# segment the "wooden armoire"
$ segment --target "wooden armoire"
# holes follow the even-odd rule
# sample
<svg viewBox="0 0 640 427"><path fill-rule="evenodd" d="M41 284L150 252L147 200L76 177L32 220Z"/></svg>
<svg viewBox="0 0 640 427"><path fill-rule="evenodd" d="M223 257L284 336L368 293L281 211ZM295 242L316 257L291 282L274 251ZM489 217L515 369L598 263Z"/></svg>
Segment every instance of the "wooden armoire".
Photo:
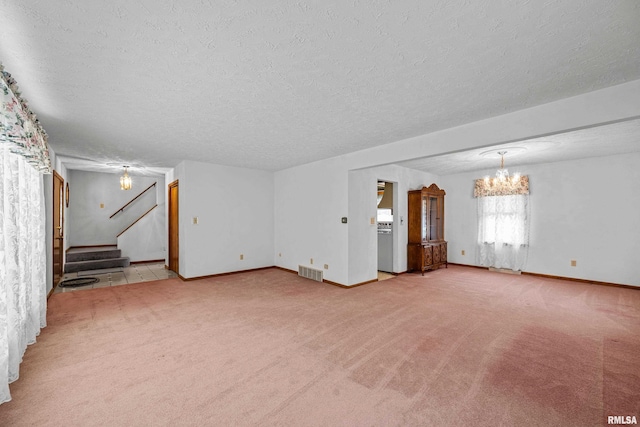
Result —
<svg viewBox="0 0 640 427"><path fill-rule="evenodd" d="M423 275L425 270L435 269L443 265L447 266L447 243L444 239L444 200L445 192L434 183L428 187L408 192L408 236L407 259L407 268L408 272L420 270Z"/></svg>

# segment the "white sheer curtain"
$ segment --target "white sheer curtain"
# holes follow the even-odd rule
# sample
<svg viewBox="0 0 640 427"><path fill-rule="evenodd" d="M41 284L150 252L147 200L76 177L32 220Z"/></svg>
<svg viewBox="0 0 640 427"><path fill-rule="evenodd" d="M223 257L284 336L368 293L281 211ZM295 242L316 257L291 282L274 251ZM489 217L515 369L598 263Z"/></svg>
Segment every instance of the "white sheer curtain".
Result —
<svg viewBox="0 0 640 427"><path fill-rule="evenodd" d="M46 326L46 261L45 238L45 215L43 185L43 177L24 157L9 151L9 144L0 144L0 403L10 401L9 384L18 378L20 364L27 345L34 342L42 327Z"/></svg>
<svg viewBox="0 0 640 427"><path fill-rule="evenodd" d="M480 265L517 271L524 269L528 255L529 243L529 225L530 219L529 194L509 195L477 197L478 215L478 261Z"/></svg>

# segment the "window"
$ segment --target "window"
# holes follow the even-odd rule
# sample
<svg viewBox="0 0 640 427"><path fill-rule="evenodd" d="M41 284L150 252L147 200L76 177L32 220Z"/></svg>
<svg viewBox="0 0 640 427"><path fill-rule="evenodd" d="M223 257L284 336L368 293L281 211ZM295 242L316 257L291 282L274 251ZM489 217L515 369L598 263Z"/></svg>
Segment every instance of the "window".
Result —
<svg viewBox="0 0 640 427"><path fill-rule="evenodd" d="M479 243L487 243L492 244L498 242L502 244L513 245L522 245L527 243L526 232L528 220L526 201L527 196L493 196L478 198L479 210L479 229L483 231L478 234Z"/></svg>
<svg viewBox="0 0 640 427"><path fill-rule="evenodd" d="M477 198L478 208L478 246L479 264L499 268L508 268L514 270L522 270L526 261L529 241L529 195L507 195L505 196L493 196L481 197Z"/></svg>

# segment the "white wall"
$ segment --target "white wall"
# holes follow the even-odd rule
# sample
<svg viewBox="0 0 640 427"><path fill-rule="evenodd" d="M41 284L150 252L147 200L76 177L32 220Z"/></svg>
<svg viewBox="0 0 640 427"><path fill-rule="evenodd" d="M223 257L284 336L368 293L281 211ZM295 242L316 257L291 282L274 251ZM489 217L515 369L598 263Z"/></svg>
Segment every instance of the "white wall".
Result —
<svg viewBox="0 0 640 427"><path fill-rule="evenodd" d="M549 275L640 286L640 266L638 262L640 251L640 192L637 187L640 182L640 153L629 154L510 168L529 176L531 209L530 249L525 271ZM447 193L445 200L445 213L446 235L449 242L449 261L462 264L477 265L476 252L477 221L476 202L472 195L474 180L488 174L494 174L495 169L480 172L444 176L440 178ZM577 260L577 267L570 267L570 260ZM466 252L465 256L460 255L462 250Z"/></svg>
<svg viewBox="0 0 640 427"><path fill-rule="evenodd" d="M408 206L407 195L408 190L418 189L435 183L439 185L438 179L435 175L394 165L384 166L351 171L349 177L349 276L348 283L355 284L377 279L377 225L371 225L371 218L375 218L377 213L376 201L377 189L377 181L381 180L394 183L393 263L393 272L405 272L407 267L406 247L408 238L407 217Z"/></svg>
<svg viewBox="0 0 640 427"><path fill-rule="evenodd" d="M324 279L340 283L346 283L348 273L346 260L348 259L347 246L349 224L341 224L341 218L349 216L347 205L347 171L339 159L332 159L282 171L275 174L275 228L276 232L275 247L275 265L297 271L299 264L320 269L326 264L330 267L324 271ZM313 257L314 263L309 262Z"/></svg>
<svg viewBox="0 0 640 427"><path fill-rule="evenodd" d="M406 256L407 230L406 225L407 191L437 182L435 175L392 165L349 171L345 156L280 171L275 173L275 216L276 220L275 265L297 271L299 265L323 270L324 279L344 285L352 285L375 279L377 275L377 226L371 223L371 218L376 218L377 179L398 183L393 195L398 209L394 213L394 237L394 272L406 272ZM348 218L347 224L340 223L343 216ZM405 221L400 226L400 216ZM330 267L325 270L325 263Z"/></svg>
<svg viewBox="0 0 640 427"><path fill-rule="evenodd" d="M349 184L349 171L474 148L527 139L640 116L640 80L524 110L369 149L276 172L275 177L275 265L297 270L298 265L309 265L309 259L313 257L315 267L328 263L330 269L325 271L325 279L352 286L369 275L370 265L359 266L358 254L371 252L371 247L368 228L360 225L361 229L352 231L339 221L341 216L350 216L349 209L356 209L357 202L349 203L350 199L366 200L371 189Z"/></svg>
<svg viewBox="0 0 640 427"><path fill-rule="evenodd" d="M273 173L269 172L224 166L185 160L174 169L175 179L179 179L179 195L180 261L179 274L186 278L190 278L271 266L273 265L273 254L274 194ZM198 217L198 224L193 223L193 217ZM245 259L240 260L241 253Z"/></svg>
<svg viewBox="0 0 640 427"><path fill-rule="evenodd" d="M121 251L122 256L129 257L131 262L152 261L165 260L166 254L167 235L165 225L165 208L164 203L157 207L139 221L119 237L117 239L117 243L118 247Z"/></svg>
<svg viewBox="0 0 640 427"><path fill-rule="evenodd" d="M120 190L119 181L121 174L115 174L70 170L68 180L70 188L70 205L67 212L68 223L66 237L71 246L83 246L117 244L116 236L125 229L155 204L164 205L164 177L148 177L132 175L133 189L126 191ZM139 194L146 188L157 181L156 187L148 191L125 209L112 218L109 217ZM164 212L164 206L159 211Z"/></svg>

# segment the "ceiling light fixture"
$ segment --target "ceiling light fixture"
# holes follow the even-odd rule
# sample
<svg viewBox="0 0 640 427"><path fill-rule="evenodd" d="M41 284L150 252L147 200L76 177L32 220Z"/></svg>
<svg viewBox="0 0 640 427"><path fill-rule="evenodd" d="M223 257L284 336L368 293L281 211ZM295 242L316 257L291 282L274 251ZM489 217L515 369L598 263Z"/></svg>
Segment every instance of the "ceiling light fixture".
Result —
<svg viewBox="0 0 640 427"><path fill-rule="evenodd" d="M501 164L500 169L496 170L495 178L491 178L487 175L484 179L484 183L496 189L500 188L501 189L508 190L515 186L519 184L521 176L520 173L516 173L512 176L510 176L508 170L504 166L504 157L507 152L506 150L502 151L498 151L497 154L501 156Z"/></svg>
<svg viewBox="0 0 640 427"><path fill-rule="evenodd" d="M121 190L130 190L132 187L132 180L128 173L128 170L129 166L124 166L124 172L123 176L120 177L120 186Z"/></svg>

